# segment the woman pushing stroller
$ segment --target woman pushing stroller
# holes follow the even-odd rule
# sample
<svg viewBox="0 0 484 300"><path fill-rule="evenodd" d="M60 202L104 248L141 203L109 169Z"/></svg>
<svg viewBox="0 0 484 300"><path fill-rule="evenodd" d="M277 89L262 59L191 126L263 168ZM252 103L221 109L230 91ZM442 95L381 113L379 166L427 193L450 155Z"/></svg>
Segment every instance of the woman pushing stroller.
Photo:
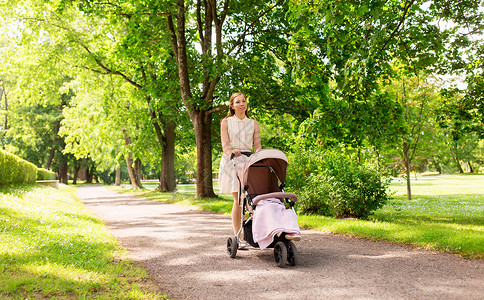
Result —
<svg viewBox="0 0 484 300"><path fill-rule="evenodd" d="M232 221L234 233L236 236L241 227L241 219L240 221L241 208L239 204L239 194L238 196L239 184L236 176L236 172L233 163L230 161L232 153L236 163L241 163L247 159L243 152L251 152L254 147L255 152L262 149L259 131L259 127L257 121L248 118L246 95L239 93L235 93L231 95L229 102L229 114L221 122L221 137L223 154L221 160L219 171L219 184L221 193L232 193L234 201L232 211ZM245 248L245 244L241 243L240 246Z"/></svg>
<svg viewBox="0 0 484 300"><path fill-rule="evenodd" d="M232 193L234 201L232 211L232 221L234 234L237 236L241 228L241 218L242 208L239 201L239 190L240 184L236 174L234 163L239 164L244 162L249 158L243 153L251 153L253 148L257 152L262 149L258 123L254 119L249 119L247 109L248 108L246 96L241 93L235 93L230 97L229 104L229 114L221 122L221 137L223 153L219 170L219 184L221 193ZM300 234L296 233L286 233L285 238L289 240L301 240ZM238 248L241 249L247 246L246 241L239 241ZM230 162L233 157L234 162Z"/></svg>

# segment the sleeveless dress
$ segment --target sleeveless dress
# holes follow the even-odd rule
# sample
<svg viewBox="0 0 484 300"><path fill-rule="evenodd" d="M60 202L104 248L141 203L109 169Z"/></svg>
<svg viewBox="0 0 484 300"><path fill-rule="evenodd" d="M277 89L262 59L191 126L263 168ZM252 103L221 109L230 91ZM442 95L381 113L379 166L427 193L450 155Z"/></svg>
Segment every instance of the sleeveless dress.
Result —
<svg viewBox="0 0 484 300"><path fill-rule="evenodd" d="M227 118L229 141L229 148L232 150L237 150L251 152L253 147L254 125L255 121L246 117L242 120L234 116ZM239 185L235 169L233 163L225 153L222 156L219 169L219 179L220 193L231 193L239 191ZM234 158L236 164L242 163L248 159L246 155L242 155Z"/></svg>

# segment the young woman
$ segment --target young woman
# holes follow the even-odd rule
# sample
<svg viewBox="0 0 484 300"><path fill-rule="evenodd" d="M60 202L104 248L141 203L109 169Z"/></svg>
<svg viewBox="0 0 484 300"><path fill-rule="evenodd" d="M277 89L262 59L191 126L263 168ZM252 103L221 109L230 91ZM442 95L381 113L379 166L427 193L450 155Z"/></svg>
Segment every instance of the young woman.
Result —
<svg viewBox="0 0 484 300"><path fill-rule="evenodd" d="M249 119L247 111L247 103L246 96L241 93L235 93L230 97L229 104L229 114L221 122L221 136L223 153L219 170L220 193L232 193L234 201L232 211L232 220L234 233L236 236L241 226L241 207L239 204L239 184L236 176L236 172L232 162L230 161L230 157L233 153L236 164L244 162L247 158L242 152L247 152L258 151L262 149L261 144L258 124L255 120ZM242 241L240 247L246 246Z"/></svg>

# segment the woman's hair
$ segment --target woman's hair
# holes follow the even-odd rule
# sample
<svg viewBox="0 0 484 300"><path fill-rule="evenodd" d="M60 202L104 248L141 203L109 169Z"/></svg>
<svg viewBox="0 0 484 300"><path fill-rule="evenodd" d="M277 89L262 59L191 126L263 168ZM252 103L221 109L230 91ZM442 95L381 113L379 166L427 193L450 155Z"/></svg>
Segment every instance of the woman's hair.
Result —
<svg viewBox="0 0 484 300"><path fill-rule="evenodd" d="M229 100L229 114L224 118L227 118L235 115L235 110L233 109L233 105L236 97L237 98L239 96L243 96L246 101L247 99L247 98L245 94L241 93L235 93L233 94L232 94ZM248 113L248 109L246 109L245 113L246 117L249 117Z"/></svg>

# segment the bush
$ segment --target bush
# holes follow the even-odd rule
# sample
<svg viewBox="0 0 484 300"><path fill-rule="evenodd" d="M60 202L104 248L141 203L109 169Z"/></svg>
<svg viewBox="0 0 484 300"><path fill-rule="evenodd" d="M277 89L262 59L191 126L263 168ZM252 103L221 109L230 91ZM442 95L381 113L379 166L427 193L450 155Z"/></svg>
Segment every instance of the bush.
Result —
<svg viewBox="0 0 484 300"><path fill-rule="evenodd" d="M310 183L308 180L314 176L321 173L323 164L323 158L321 153L317 151L312 151L298 150L294 153L287 153L288 155L289 164L286 181L287 183L287 190L297 193Z"/></svg>
<svg viewBox="0 0 484 300"><path fill-rule="evenodd" d="M311 176L307 178L306 183L303 187L298 194L298 199L297 206L299 211L303 213L320 215L327 216L334 216L335 212L329 203L327 195L330 195L332 190L329 182L326 178L324 174L317 174Z"/></svg>
<svg viewBox="0 0 484 300"><path fill-rule="evenodd" d="M55 180L56 178L56 173L42 168L38 168L37 171L37 180Z"/></svg>
<svg viewBox="0 0 484 300"><path fill-rule="evenodd" d="M387 191L391 179L382 175L375 167L368 163L358 163L356 154L348 154L344 151L337 151L325 151L324 156L306 153L298 155L301 159L290 173L295 172L296 174L289 174L289 178L295 181L299 196L298 209L301 213L315 214L336 217L346 217L365 218L372 214L375 210L383 206L390 197ZM301 178L305 178L304 184L300 184ZM302 175L305 170L307 175Z"/></svg>
<svg viewBox="0 0 484 300"><path fill-rule="evenodd" d="M33 164L5 151L0 150L0 185L3 185L17 183L33 183L36 181L37 173L37 167Z"/></svg>

